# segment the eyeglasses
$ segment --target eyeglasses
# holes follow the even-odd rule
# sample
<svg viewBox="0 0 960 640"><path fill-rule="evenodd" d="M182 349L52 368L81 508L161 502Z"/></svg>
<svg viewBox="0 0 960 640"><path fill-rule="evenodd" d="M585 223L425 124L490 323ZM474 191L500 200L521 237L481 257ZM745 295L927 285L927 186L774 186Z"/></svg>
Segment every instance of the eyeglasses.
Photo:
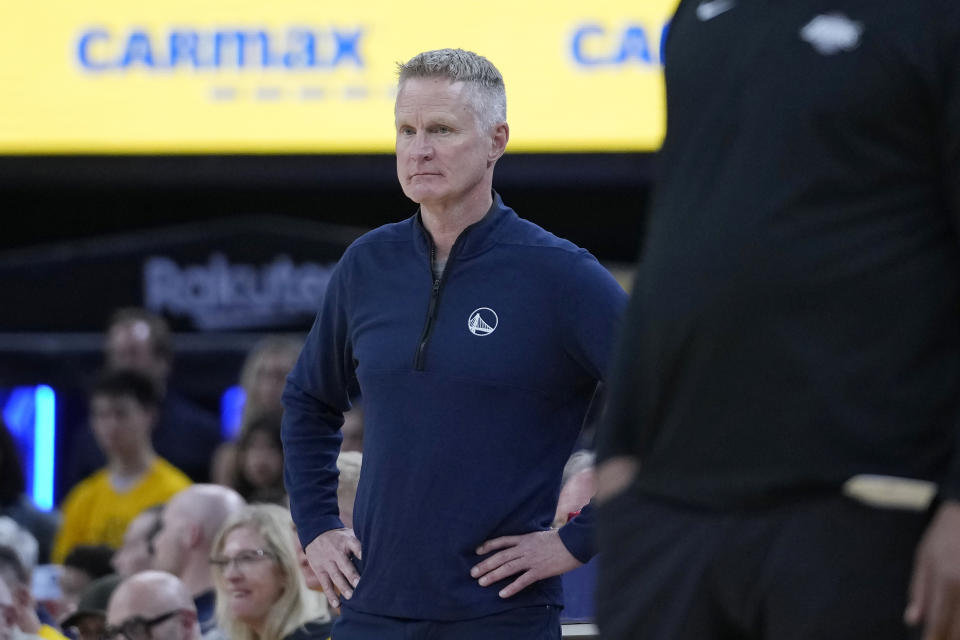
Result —
<svg viewBox="0 0 960 640"><path fill-rule="evenodd" d="M227 570L231 563L235 563L237 569L244 571L254 564L263 560L276 558L272 551L263 549L242 550L232 557L224 556L217 556L209 558L209 564L214 568L222 572Z"/></svg>
<svg viewBox="0 0 960 640"><path fill-rule="evenodd" d="M162 623L177 615L191 612L185 609L176 609L159 615L153 618L146 619L141 616L135 616L126 620L119 625L106 627L101 640L150 640L150 631L153 627Z"/></svg>

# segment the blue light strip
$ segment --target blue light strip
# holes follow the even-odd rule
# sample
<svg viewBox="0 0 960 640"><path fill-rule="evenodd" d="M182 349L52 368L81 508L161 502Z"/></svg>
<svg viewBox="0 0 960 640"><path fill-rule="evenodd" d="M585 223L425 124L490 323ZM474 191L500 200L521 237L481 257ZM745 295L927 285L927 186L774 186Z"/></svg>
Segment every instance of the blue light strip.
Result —
<svg viewBox="0 0 960 640"><path fill-rule="evenodd" d="M241 386L235 385L227 389L221 396L221 433L224 440L229 441L233 440L238 436L246 394Z"/></svg>
<svg viewBox="0 0 960 640"><path fill-rule="evenodd" d="M50 386L40 385L35 388L33 468L32 488L33 500L39 509L48 511L53 508L54 486L56 398L54 390Z"/></svg>

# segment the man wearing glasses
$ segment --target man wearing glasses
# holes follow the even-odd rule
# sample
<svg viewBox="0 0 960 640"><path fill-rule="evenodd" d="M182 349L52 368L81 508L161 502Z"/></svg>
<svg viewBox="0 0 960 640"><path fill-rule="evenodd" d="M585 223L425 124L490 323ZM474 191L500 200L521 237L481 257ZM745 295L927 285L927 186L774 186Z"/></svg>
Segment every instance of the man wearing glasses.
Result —
<svg viewBox="0 0 960 640"><path fill-rule="evenodd" d="M145 571L127 578L117 587L110 600L107 611L107 625L103 640L200 640L201 636L196 607L190 594L184 585L176 576L160 571Z"/></svg>

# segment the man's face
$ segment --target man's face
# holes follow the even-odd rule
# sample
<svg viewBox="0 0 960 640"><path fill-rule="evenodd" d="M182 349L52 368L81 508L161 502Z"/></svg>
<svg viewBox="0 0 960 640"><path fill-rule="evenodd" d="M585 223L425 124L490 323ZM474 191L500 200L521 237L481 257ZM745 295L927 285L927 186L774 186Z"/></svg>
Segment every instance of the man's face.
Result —
<svg viewBox="0 0 960 640"><path fill-rule="evenodd" d="M107 625L112 628L125 628L125 633L110 640L199 640L200 635L195 612L183 609L175 602L148 592L141 592L129 598L125 598L117 602L112 601L107 613Z"/></svg>
<svg viewBox="0 0 960 640"><path fill-rule="evenodd" d="M153 558L151 537L158 522L158 515L154 512L147 512L139 515L129 524L125 532L122 546L114 555L112 559L113 566L119 575L126 577L138 572L152 568Z"/></svg>
<svg viewBox="0 0 960 640"><path fill-rule="evenodd" d="M405 81L400 88L396 103L396 151L398 179L406 196L415 202L428 206L449 206L464 201L475 189L480 188L488 171L499 154L494 152L494 135L479 131L476 117L469 105L464 82L453 83L441 78L413 78Z"/></svg>
<svg viewBox="0 0 960 640"><path fill-rule="evenodd" d="M150 441L151 430L155 412L144 407L132 396L95 395L91 401L90 423L97 442L107 457L120 456L128 456L140 451L143 446Z"/></svg>
<svg viewBox="0 0 960 640"><path fill-rule="evenodd" d="M183 529L184 525L176 504L172 502L163 509L160 517L159 528L153 539L153 546L154 552L153 565L154 569L167 572L179 577L183 572L187 562L187 550L184 543Z"/></svg>
<svg viewBox="0 0 960 640"><path fill-rule="evenodd" d="M155 353L150 327L146 322L136 321L113 326L108 331L106 339L106 355L107 366L111 369L132 369L142 372L159 382L165 379L168 367L166 361Z"/></svg>

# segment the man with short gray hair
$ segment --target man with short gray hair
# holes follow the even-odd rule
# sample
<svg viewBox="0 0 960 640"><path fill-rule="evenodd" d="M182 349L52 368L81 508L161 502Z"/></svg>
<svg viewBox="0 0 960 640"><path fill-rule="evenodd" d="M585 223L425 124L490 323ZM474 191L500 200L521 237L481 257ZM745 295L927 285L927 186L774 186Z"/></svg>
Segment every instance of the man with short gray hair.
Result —
<svg viewBox="0 0 960 640"><path fill-rule="evenodd" d="M420 206L414 216L363 235L348 248L332 275L323 304L283 394L285 478L297 530L310 563L332 606L343 606L332 635L337 640L408 638L531 640L560 638L559 611L563 601L559 576L593 556L591 509L559 529L550 529L564 465L573 450L596 387L604 374L626 293L591 254L517 216L492 188L493 171L509 139L502 74L483 56L454 48L421 53L400 66L395 113L397 175L404 194ZM350 409L350 391L357 383L363 400L365 431L363 462L350 530L337 511L337 462L344 413Z"/></svg>

